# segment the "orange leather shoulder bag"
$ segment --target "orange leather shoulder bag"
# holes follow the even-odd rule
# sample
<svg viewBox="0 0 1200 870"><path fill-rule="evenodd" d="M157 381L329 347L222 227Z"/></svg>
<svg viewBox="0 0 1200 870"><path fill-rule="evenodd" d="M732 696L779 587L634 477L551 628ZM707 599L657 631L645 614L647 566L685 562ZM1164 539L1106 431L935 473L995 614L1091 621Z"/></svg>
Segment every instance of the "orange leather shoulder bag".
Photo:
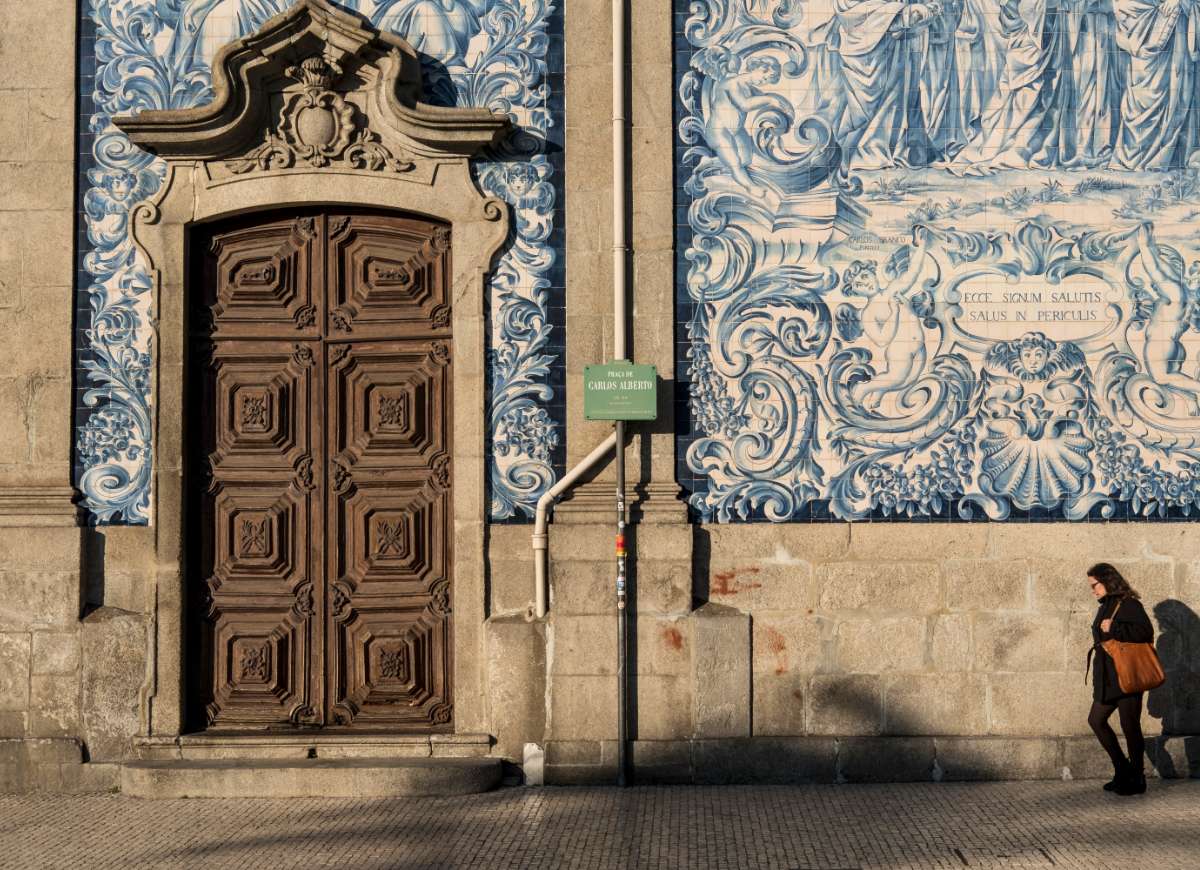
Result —
<svg viewBox="0 0 1200 870"><path fill-rule="evenodd" d="M1102 641L1102 646L1107 654L1113 659L1120 689L1126 694L1152 690L1164 684L1166 677L1153 645L1149 643L1125 642L1114 639ZM1113 619L1120 607L1120 600L1109 619Z"/></svg>

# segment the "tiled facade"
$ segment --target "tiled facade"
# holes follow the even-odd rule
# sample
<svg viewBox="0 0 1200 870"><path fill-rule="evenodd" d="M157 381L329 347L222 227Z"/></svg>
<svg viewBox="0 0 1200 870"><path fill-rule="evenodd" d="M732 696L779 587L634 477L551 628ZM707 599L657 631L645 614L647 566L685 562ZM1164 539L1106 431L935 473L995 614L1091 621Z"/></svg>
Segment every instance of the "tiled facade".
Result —
<svg viewBox="0 0 1200 870"><path fill-rule="evenodd" d="M689 377L677 463L694 513L705 520L1060 519L1188 518L1200 505L1200 380L1195 333L1200 274L1193 221L1200 212L1200 127L1193 101L1197 61L1188 41L1197 13L1135 0L1095 4L1044 2L903 4L873 0L780 3L682 2L676 3L678 364Z"/></svg>
<svg viewBox="0 0 1200 870"><path fill-rule="evenodd" d="M1171 68L1172 47L1130 44L1139 22L1162 29L1150 8L1082 12L1031 7L1007 25L993 12L960 3L901 17L888 3L734 4L713 1L675 9L677 258L678 472L696 518L720 520L1187 518L1200 495L1191 425L1200 384L1187 360L1192 269L1161 291L1154 275L1191 259L1186 248L1200 184L1191 163L1200 135L1190 106L1167 106L1170 119L1157 133L1136 120L1155 110L1156 62ZM187 107L208 99L208 66L216 50L287 6L282 0L156 6L96 0L83 8L80 45L80 221L76 348L76 480L93 521L141 524L149 521L151 320L147 275L128 238L129 214L161 185L162 165L128 146L109 116L143 108ZM545 3L364 2L346 6L423 50L433 99L444 104L488 105L512 116L523 132L476 169L480 186L513 204L518 230L491 282L491 519L524 518L563 468L566 435L561 13ZM851 28L884 36L839 48ZM1063 378L1081 385L1076 395L1049 395ZM1028 58L1005 49L1045 42ZM1182 58L1171 82L1195 75ZM1151 303L1174 292L1173 314Z"/></svg>
<svg viewBox="0 0 1200 870"><path fill-rule="evenodd" d="M145 110L190 108L211 100L211 61L221 46L252 32L291 4L286 0L213 0L153 4L132 0L84 0L80 25L80 216L77 322L76 480L92 522L140 524L149 523L153 446L150 374L153 363L151 277L130 239L130 219L137 207L152 200L163 182L164 164L134 147L111 122L112 116ZM408 39L425 59L426 99L435 104L486 107L511 117L516 131L491 154L477 162L474 174L481 189L506 201L513 209L515 232L490 279L488 302L491 308L489 432L491 519L528 518L538 497L560 474L564 455L565 253L562 201L562 16L548 0L503 0L440 2L421 0L347 0L341 7L364 16L373 26Z"/></svg>

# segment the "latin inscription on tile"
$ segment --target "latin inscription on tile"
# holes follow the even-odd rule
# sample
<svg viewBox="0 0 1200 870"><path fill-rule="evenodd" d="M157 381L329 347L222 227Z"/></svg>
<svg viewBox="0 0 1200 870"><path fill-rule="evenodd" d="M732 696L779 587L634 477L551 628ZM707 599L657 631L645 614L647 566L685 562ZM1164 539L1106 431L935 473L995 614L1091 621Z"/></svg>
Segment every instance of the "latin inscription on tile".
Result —
<svg viewBox="0 0 1200 870"><path fill-rule="evenodd" d="M1014 282L967 279L948 292L947 296L957 293L962 312L957 318L960 327L976 336L1003 340L1010 336L1014 327L1052 331L1057 338L1075 340L1104 331L1119 318L1120 309L1108 300L1114 299L1115 289L1090 276L1073 276L1059 284L1027 280Z"/></svg>

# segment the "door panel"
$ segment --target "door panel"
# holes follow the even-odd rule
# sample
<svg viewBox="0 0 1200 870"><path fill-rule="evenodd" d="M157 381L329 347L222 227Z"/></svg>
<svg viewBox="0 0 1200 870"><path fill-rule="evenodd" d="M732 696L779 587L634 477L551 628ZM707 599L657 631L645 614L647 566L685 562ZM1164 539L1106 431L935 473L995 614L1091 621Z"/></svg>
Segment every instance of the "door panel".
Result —
<svg viewBox="0 0 1200 870"><path fill-rule="evenodd" d="M252 602L243 595L237 602L224 601L217 606L212 635L212 654L215 658L213 696L206 709L210 727L240 729L284 724L318 724L317 708L311 702L309 689L312 683L310 637L312 597L303 603L299 598L291 598L291 607L281 612L277 604L288 605L283 595L275 602L265 595Z"/></svg>
<svg viewBox="0 0 1200 870"><path fill-rule="evenodd" d="M331 291L330 310L330 335L349 337L398 337L414 331L443 330L449 326L448 283L450 240L449 229L423 221L361 216L332 225L328 261L328 285Z"/></svg>
<svg viewBox="0 0 1200 870"><path fill-rule="evenodd" d="M270 220L243 219L201 236L191 362L198 426L191 443L200 468L189 484L195 622L193 672L202 727L221 730L310 727L443 731L451 728L452 621L450 611L450 344L448 307L449 231L435 223L383 215L316 214Z"/></svg>
<svg viewBox="0 0 1200 870"><path fill-rule="evenodd" d="M313 395L322 392L320 374L309 353L299 353L291 343L254 341L217 341L208 346L202 449L207 459L207 487L200 499L199 521L205 529L200 555L209 630L206 634L212 696L205 708L206 725L222 729L319 721L322 688L320 620L315 618L324 590L312 581L322 575L320 515L323 507L311 469L323 448Z"/></svg>
<svg viewBox="0 0 1200 870"><path fill-rule="evenodd" d="M215 336L220 338L242 336L316 337L319 333L318 321L324 307L324 249L322 238L323 218L307 216L241 227L216 236L210 246L212 256L207 258L207 279L204 284L204 309L215 327Z"/></svg>
<svg viewBox="0 0 1200 870"><path fill-rule="evenodd" d="M448 612L438 612L428 597L393 598L358 593L349 596L341 609L333 612L336 654L333 719L336 724L363 727L388 726L395 730L430 730L450 723L452 711L450 700L450 624Z"/></svg>
<svg viewBox="0 0 1200 870"><path fill-rule="evenodd" d="M358 342L333 355L328 378L332 419L328 437L334 475L330 490L330 531L338 536L337 557L332 563L335 588L346 606L331 614L331 671L337 676L333 687L334 719L342 724L388 722L426 727L445 724L450 714L450 621L448 601L449 453L450 421L448 411L449 357L445 341Z"/></svg>
<svg viewBox="0 0 1200 870"><path fill-rule="evenodd" d="M450 376L448 343L444 341L364 342L339 347L330 371L330 388L335 418L331 450L337 462L361 468L368 476L384 474L393 479L425 480L448 452L450 419L447 399Z"/></svg>
<svg viewBox="0 0 1200 870"><path fill-rule="evenodd" d="M224 341L213 344L211 356L213 386L212 405L215 427L211 458L224 474L250 473L255 481L267 474L289 479L302 460L311 457L314 431L319 432L321 421L314 416L314 399L322 393L321 373L313 363L314 355L321 349L317 342Z"/></svg>

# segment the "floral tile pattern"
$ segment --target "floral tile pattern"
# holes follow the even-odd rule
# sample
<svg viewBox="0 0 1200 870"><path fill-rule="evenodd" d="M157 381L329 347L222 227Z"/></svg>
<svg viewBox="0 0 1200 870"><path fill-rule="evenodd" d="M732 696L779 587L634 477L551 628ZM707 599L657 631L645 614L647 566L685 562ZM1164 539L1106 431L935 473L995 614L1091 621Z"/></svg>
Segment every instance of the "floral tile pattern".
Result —
<svg viewBox="0 0 1200 870"><path fill-rule="evenodd" d="M145 109L186 108L210 99L210 64L219 46L253 31L290 5L289 0L84 0L80 72L83 103L80 170L81 210L77 351L76 481L94 523L148 524L153 453L149 380L153 356L150 272L135 252L129 234L132 211L159 190L165 176L162 162L133 147L111 122L112 116ZM367 17L377 28L403 36L424 56L428 100L442 104L484 106L512 117L517 131L474 165L481 190L504 199L513 207L514 233L490 277L489 302L493 325L489 352L492 455L490 487L492 519L525 518L561 469L564 398L561 391L564 341L561 147L562 117L561 17L551 0L341 0L339 6Z"/></svg>
<svg viewBox="0 0 1200 870"><path fill-rule="evenodd" d="M677 0L676 35L678 362L688 379L686 404L679 404L679 475L700 520L797 520L1185 518L1200 512L1200 249L1195 238L1200 208L1200 73L1195 46L1200 6L1164 0Z"/></svg>

